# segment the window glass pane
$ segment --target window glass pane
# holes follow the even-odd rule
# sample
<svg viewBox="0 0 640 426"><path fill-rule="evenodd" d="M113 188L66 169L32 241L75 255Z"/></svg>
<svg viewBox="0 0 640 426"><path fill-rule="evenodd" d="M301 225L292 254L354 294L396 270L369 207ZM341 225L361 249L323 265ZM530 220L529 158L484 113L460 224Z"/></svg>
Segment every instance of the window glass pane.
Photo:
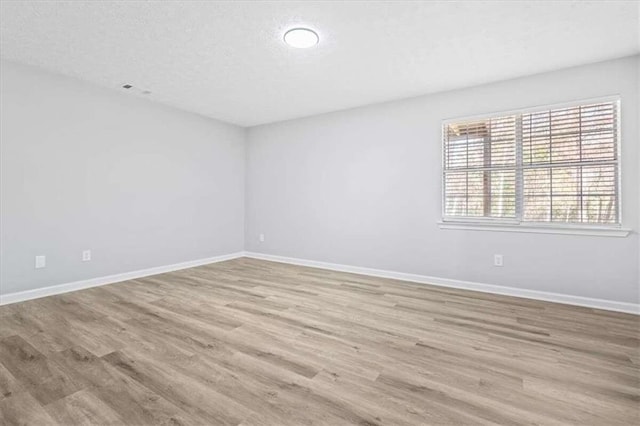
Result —
<svg viewBox="0 0 640 426"><path fill-rule="evenodd" d="M516 131L515 127L516 121L516 116L508 116L490 120L490 132L491 140L489 150L486 154L490 160L486 162L486 165L494 166L514 166L516 162Z"/></svg>
<svg viewBox="0 0 640 426"><path fill-rule="evenodd" d="M582 199L583 222L592 223L615 223L617 220L617 205L616 201L617 181L617 167L614 165L605 165L603 166L586 166L582 168L582 185L583 201Z"/></svg>
<svg viewBox="0 0 640 426"><path fill-rule="evenodd" d="M580 168L576 167L559 167L550 169L551 175L551 191L553 196L577 195L580 191Z"/></svg>
<svg viewBox="0 0 640 426"><path fill-rule="evenodd" d="M550 146L550 155L552 163L567 162L576 162L580 161L580 107L550 111L550 120L551 134L549 142Z"/></svg>
<svg viewBox="0 0 640 426"><path fill-rule="evenodd" d="M468 199L468 207L467 216L474 217L483 217L484 215L483 198L476 196L470 196Z"/></svg>
<svg viewBox="0 0 640 426"><path fill-rule="evenodd" d="M481 168L484 166L485 150L485 139L470 139L468 142L468 155L467 168Z"/></svg>
<svg viewBox="0 0 640 426"><path fill-rule="evenodd" d="M551 200L552 220L554 222L580 222L580 197L576 195L554 195Z"/></svg>
<svg viewBox="0 0 640 426"><path fill-rule="evenodd" d="M466 196L467 191L466 180L466 172L450 172L446 174L445 182L446 190L446 194L449 196Z"/></svg>
<svg viewBox="0 0 640 426"><path fill-rule="evenodd" d="M616 165L603 165L601 166L586 166L582 167L582 193L590 195L601 195L614 196L616 191Z"/></svg>
<svg viewBox="0 0 640 426"><path fill-rule="evenodd" d="M457 169L484 168L498 166L514 166L516 161L515 115L482 120L451 124L445 128L445 166L447 170Z"/></svg>
<svg viewBox="0 0 640 426"><path fill-rule="evenodd" d="M466 196L451 196L447 195L446 199L445 210L445 214L448 216L466 216Z"/></svg>
<svg viewBox="0 0 640 426"><path fill-rule="evenodd" d="M549 143L551 131L550 120L550 115L547 111L542 113L528 114L524 114L522 118L523 148L523 161L525 164L546 163L550 162L550 143Z"/></svg>
<svg viewBox="0 0 640 426"><path fill-rule="evenodd" d="M583 222L605 224L616 223L616 209L615 196L597 195L594 196L590 195L585 195L582 200L583 216Z"/></svg>
<svg viewBox="0 0 640 426"><path fill-rule="evenodd" d="M543 194L541 195L531 195L525 196L524 206L525 205L523 220L529 222L549 222L551 219L551 197L547 194Z"/></svg>
<svg viewBox="0 0 640 426"><path fill-rule="evenodd" d="M516 213L516 200L515 183L516 175L515 170L505 170L503 171L494 171L490 172L490 216L495 217L514 218Z"/></svg>
<svg viewBox="0 0 640 426"><path fill-rule="evenodd" d="M523 220L535 222L547 222L551 220L551 178L550 169L546 168L528 169L524 171L523 176L524 180L523 187L524 196L523 203Z"/></svg>
<svg viewBox="0 0 640 426"><path fill-rule="evenodd" d="M583 135L582 140L582 161L613 160L616 156L615 150L616 146L613 132L606 132L608 133L590 134Z"/></svg>

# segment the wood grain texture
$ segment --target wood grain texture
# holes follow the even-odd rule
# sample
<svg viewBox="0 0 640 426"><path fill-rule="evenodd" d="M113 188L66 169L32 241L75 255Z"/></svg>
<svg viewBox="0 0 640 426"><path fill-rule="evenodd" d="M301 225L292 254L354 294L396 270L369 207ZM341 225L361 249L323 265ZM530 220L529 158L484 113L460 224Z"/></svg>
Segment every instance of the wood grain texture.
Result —
<svg viewBox="0 0 640 426"><path fill-rule="evenodd" d="M640 318L634 315L423 285L244 258L1 307L0 308L0 424L129 425L344 425L439 425L524 424L628 425L640 423Z"/></svg>

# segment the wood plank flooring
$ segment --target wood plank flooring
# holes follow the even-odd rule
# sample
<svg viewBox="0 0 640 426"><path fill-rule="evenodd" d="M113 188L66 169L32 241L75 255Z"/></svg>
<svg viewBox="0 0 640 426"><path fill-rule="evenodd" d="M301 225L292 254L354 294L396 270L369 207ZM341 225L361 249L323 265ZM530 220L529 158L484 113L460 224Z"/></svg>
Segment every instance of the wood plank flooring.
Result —
<svg viewBox="0 0 640 426"><path fill-rule="evenodd" d="M0 424L189 425L475 425L490 424L565 425L640 425L640 317L632 315L409 283L243 258L211 265L0 307Z"/></svg>

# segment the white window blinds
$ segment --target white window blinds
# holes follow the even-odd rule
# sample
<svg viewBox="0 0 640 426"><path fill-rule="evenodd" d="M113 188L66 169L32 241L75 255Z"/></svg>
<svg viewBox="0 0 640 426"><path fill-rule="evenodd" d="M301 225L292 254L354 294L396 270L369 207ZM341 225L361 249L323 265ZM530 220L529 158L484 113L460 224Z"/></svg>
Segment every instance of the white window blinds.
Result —
<svg viewBox="0 0 640 426"><path fill-rule="evenodd" d="M525 222L554 222L588 224L619 224L618 100L531 112L449 123L443 129L444 148L443 207L443 218L505 221L510 223Z"/></svg>

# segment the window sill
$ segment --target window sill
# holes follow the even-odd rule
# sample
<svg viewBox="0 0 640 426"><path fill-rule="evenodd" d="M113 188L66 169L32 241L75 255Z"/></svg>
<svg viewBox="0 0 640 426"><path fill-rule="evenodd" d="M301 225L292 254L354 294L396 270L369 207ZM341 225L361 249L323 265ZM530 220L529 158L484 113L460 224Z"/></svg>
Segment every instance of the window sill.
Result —
<svg viewBox="0 0 640 426"><path fill-rule="evenodd" d="M537 233L550 234L578 235L583 236L620 237L627 237L632 231L631 229L619 227L592 227L560 225L554 226L526 224L527 225L474 222L440 221L438 225L440 229L451 230L467 230L482 231L505 232Z"/></svg>

